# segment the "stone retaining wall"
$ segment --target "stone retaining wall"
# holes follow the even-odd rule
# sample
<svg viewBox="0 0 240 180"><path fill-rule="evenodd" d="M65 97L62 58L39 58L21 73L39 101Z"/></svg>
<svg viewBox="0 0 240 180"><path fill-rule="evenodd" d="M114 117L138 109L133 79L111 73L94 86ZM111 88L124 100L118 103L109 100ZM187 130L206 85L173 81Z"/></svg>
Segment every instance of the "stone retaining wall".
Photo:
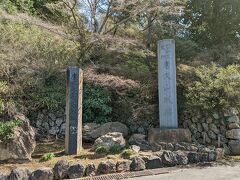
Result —
<svg viewBox="0 0 240 180"><path fill-rule="evenodd" d="M42 137L51 135L54 136L63 137L65 134L65 128L66 126L65 121L66 123L65 116L65 111L64 109L60 109L57 111L52 111L52 112L45 110L43 110L37 113L32 115L34 117L30 117L31 121L32 119L31 123L38 131L38 136Z"/></svg>
<svg viewBox="0 0 240 180"><path fill-rule="evenodd" d="M202 112L198 110L192 110L188 112L184 112L180 117L180 126L187 128L191 131L192 135L192 140L196 143L213 145L217 147L224 147L226 154L240 154L240 137L239 114L236 109L232 108L230 110L223 112L214 112L212 113Z"/></svg>

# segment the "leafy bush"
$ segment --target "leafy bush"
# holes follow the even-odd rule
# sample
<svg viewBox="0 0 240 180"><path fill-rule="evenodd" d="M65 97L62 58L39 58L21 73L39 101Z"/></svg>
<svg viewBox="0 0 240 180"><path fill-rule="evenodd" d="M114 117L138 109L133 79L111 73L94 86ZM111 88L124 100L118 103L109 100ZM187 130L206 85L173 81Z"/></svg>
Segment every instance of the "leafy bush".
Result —
<svg viewBox="0 0 240 180"><path fill-rule="evenodd" d="M133 155L136 154L132 149L125 149L121 155L123 158L127 159L131 158L129 157Z"/></svg>
<svg viewBox="0 0 240 180"><path fill-rule="evenodd" d="M12 120L10 121L4 122L0 122L0 141L6 143L12 138L13 133L13 129L22 123L21 122L20 120Z"/></svg>
<svg viewBox="0 0 240 180"><path fill-rule="evenodd" d="M88 122L105 123L111 121L111 116L112 108L110 107L111 97L110 92L107 90L101 87L97 86L84 85L83 106L83 118L84 122Z"/></svg>
<svg viewBox="0 0 240 180"><path fill-rule="evenodd" d="M100 146L96 148L95 152L98 154L104 154L105 155L109 153L109 149L107 147L103 146Z"/></svg>
<svg viewBox="0 0 240 180"><path fill-rule="evenodd" d="M221 109L227 108L231 107L240 108L240 65L230 65L225 68L218 66L214 64L210 66L203 66L196 68L195 73L196 71L197 80L192 83L188 88L187 96L188 106L196 106L206 110Z"/></svg>
<svg viewBox="0 0 240 180"><path fill-rule="evenodd" d="M46 154L45 154L41 157L40 161L44 162L42 161L48 161L54 158L56 156L52 153L48 153Z"/></svg>
<svg viewBox="0 0 240 180"><path fill-rule="evenodd" d="M119 145L116 145L112 146L109 150L110 154L117 154L121 153L122 149L123 148Z"/></svg>

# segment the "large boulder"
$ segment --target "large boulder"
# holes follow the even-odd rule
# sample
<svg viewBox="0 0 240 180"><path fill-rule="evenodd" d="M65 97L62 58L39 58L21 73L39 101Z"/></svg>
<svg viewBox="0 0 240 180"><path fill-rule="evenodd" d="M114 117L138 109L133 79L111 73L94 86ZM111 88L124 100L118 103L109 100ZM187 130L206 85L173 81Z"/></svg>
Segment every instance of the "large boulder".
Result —
<svg viewBox="0 0 240 180"><path fill-rule="evenodd" d="M54 176L53 172L51 168L41 168L39 169L38 169L32 172L29 178L29 180L53 180Z"/></svg>
<svg viewBox="0 0 240 180"><path fill-rule="evenodd" d="M54 177L56 179L62 179L67 178L69 165L68 161L64 160L59 160L61 161L58 161L55 165L53 169Z"/></svg>
<svg viewBox="0 0 240 180"><path fill-rule="evenodd" d="M233 155L240 155L240 140L233 140L229 141L229 142L228 146L229 144L230 154Z"/></svg>
<svg viewBox="0 0 240 180"><path fill-rule="evenodd" d="M68 177L71 179L80 178L84 176L85 167L81 164L75 164L77 165L73 165L68 168Z"/></svg>
<svg viewBox="0 0 240 180"><path fill-rule="evenodd" d="M177 165L177 163L178 163L176 154L170 151L163 151L163 153L161 157L161 159L165 167L166 166L171 167Z"/></svg>
<svg viewBox="0 0 240 180"><path fill-rule="evenodd" d="M17 114L13 117L23 122L22 123L21 125L13 129L13 136L10 140L10 141L6 143L0 142L0 161L5 160L16 160L20 162L25 161L29 161L31 160L31 156L35 148L36 144L35 138L35 134L34 130L30 125L29 121L24 115L20 114Z"/></svg>
<svg viewBox="0 0 240 180"><path fill-rule="evenodd" d="M10 174L8 178L10 180L28 180L29 177L31 173L28 169L18 168L14 169L13 169Z"/></svg>
<svg viewBox="0 0 240 180"><path fill-rule="evenodd" d="M126 144L125 140L122 134L123 133L115 132L110 132L112 133L108 133L102 136L95 140L93 148L96 149L98 147L102 146L107 148L108 150L115 146L120 146L118 147L124 148Z"/></svg>
<svg viewBox="0 0 240 180"><path fill-rule="evenodd" d="M116 165L116 168L117 172L123 172L130 171L130 169L131 161L129 160L120 160L122 161L118 161Z"/></svg>
<svg viewBox="0 0 240 180"><path fill-rule="evenodd" d="M132 160L132 162L130 166L131 171L140 171L146 169L146 165L144 160L140 157L134 157L130 160Z"/></svg>
<svg viewBox="0 0 240 180"><path fill-rule="evenodd" d="M88 164L87 163L85 170L85 176L94 176L96 172L95 173L96 169L96 168L94 164L92 163Z"/></svg>
<svg viewBox="0 0 240 180"><path fill-rule="evenodd" d="M108 161L101 162L99 165L97 170L98 174L104 174L115 173L116 171L116 163L112 160L106 160Z"/></svg>
<svg viewBox="0 0 240 180"><path fill-rule="evenodd" d="M240 140L240 129L233 129L226 132L226 137L229 139Z"/></svg>
<svg viewBox="0 0 240 180"><path fill-rule="evenodd" d="M134 145L135 145L139 146L141 150L151 150L151 147L149 143L146 139L146 135L142 134L133 134L129 139L129 144Z"/></svg>
<svg viewBox="0 0 240 180"><path fill-rule="evenodd" d="M119 122L110 122L100 125L98 125L94 123L89 123L85 125L84 124L83 131L83 138L84 140L92 142L98 138L110 132L117 132L122 133L123 137L127 137L128 133L128 129L127 126Z"/></svg>
<svg viewBox="0 0 240 180"><path fill-rule="evenodd" d="M91 142L95 140L92 136L92 130L93 132L96 128L100 127L100 124L92 123L87 123L83 125L82 134L83 132L83 141L87 142Z"/></svg>
<svg viewBox="0 0 240 180"><path fill-rule="evenodd" d="M151 156L144 158L144 159L146 163L146 168L149 169L154 169L163 167L163 164L161 158L157 156L151 155Z"/></svg>

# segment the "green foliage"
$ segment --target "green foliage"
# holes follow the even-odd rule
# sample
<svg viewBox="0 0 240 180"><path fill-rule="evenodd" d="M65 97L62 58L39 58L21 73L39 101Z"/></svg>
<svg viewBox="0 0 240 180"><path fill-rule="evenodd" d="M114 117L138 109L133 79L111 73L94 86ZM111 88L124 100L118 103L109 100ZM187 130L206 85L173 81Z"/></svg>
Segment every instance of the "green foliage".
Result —
<svg viewBox="0 0 240 180"><path fill-rule="evenodd" d="M125 149L121 155L123 158L128 159L133 155L136 154L133 150L129 149Z"/></svg>
<svg viewBox="0 0 240 180"><path fill-rule="evenodd" d="M96 148L95 152L98 154L106 155L109 154L114 154L112 155L116 154L120 154L121 153L123 148L119 145L115 145L110 148L110 149L105 146L100 146Z"/></svg>
<svg viewBox="0 0 240 180"><path fill-rule="evenodd" d="M116 145L112 146L109 150L110 154L118 154L122 152L122 147L119 145Z"/></svg>
<svg viewBox="0 0 240 180"><path fill-rule="evenodd" d="M46 153L48 154L44 154L41 158L40 161L43 162L48 161L54 158L55 157L54 153Z"/></svg>
<svg viewBox="0 0 240 180"><path fill-rule="evenodd" d="M218 66L214 64L210 66L202 66L196 69L197 80L192 83L188 88L187 99L189 107L194 106L199 107L203 109L211 110L216 109L223 109L231 107L240 108L240 65L230 65L225 68Z"/></svg>
<svg viewBox="0 0 240 180"><path fill-rule="evenodd" d="M83 105L83 119L85 122L89 122L104 123L111 121L111 115L112 109L110 106L111 99L111 95L109 91L101 87L97 86L84 85L84 93L83 98L84 96Z"/></svg>
<svg viewBox="0 0 240 180"><path fill-rule="evenodd" d="M7 143L12 137L13 133L13 129L18 126L22 123L20 120L9 120L11 121L1 122L0 120L0 141L4 143Z"/></svg>
<svg viewBox="0 0 240 180"><path fill-rule="evenodd" d="M240 1L234 0L230 1L224 0L189 0L186 6L185 11L184 18L185 24L187 24L190 38L199 44L204 47L210 47L219 44L224 44L226 47L226 44L236 43L239 41L239 37L237 35L239 31L240 26L239 21L240 5Z"/></svg>
<svg viewBox="0 0 240 180"><path fill-rule="evenodd" d="M102 154L107 155L109 153L109 149L107 147L103 146L100 146L96 148L95 152L98 154Z"/></svg>

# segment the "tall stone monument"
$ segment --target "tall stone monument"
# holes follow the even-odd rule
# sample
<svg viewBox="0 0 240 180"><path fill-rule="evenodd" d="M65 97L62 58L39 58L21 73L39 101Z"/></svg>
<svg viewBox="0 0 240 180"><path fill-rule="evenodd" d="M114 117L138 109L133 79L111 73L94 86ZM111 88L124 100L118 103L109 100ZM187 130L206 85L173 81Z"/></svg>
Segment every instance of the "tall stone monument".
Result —
<svg viewBox="0 0 240 180"><path fill-rule="evenodd" d="M166 39L158 42L158 78L159 100L159 118L160 128L150 128L148 135L148 140L151 145L157 145L161 142L191 142L191 132L187 129L179 129L178 126L177 105L176 76L175 48L175 41L171 39Z"/></svg>
<svg viewBox="0 0 240 180"><path fill-rule="evenodd" d="M76 67L69 67L67 70L67 78L66 99L66 120L65 141L65 150L66 154L72 155L79 154L82 148L82 105L83 83L83 74L82 70Z"/></svg>
<svg viewBox="0 0 240 180"><path fill-rule="evenodd" d="M175 41L171 39L167 39L165 40L160 40L158 43L158 76L159 104L159 110L160 128L165 128L163 129L170 128L178 128L177 106L176 77L176 73L175 52Z"/></svg>

